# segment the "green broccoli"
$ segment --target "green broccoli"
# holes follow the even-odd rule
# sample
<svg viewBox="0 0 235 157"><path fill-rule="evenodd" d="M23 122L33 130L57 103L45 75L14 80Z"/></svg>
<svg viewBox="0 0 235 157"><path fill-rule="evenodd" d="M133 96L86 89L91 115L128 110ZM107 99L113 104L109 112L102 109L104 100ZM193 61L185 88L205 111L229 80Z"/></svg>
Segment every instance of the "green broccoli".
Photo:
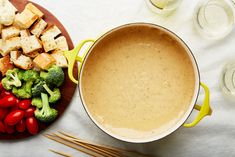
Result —
<svg viewBox="0 0 235 157"><path fill-rule="evenodd" d="M12 93L19 98L24 99L31 98L32 96L31 87L32 89L33 82L31 81L30 81L23 83L23 84L20 88L14 87L13 86Z"/></svg>
<svg viewBox="0 0 235 157"><path fill-rule="evenodd" d="M44 122L50 122L54 120L57 116L58 114L57 110L56 110L52 108L50 108L48 100L48 98L47 94L43 93L41 93L42 104L42 108L40 110L38 107L34 113L36 118L41 121Z"/></svg>
<svg viewBox="0 0 235 157"><path fill-rule="evenodd" d="M62 68L55 65L52 66L52 67L48 69L48 72L42 71L41 70L40 77L44 79L49 87L60 87L64 81L64 73L62 69Z"/></svg>
<svg viewBox="0 0 235 157"><path fill-rule="evenodd" d="M31 81L35 82L36 80L40 78L39 73L35 70L28 70L24 72L22 78L25 82Z"/></svg>
<svg viewBox="0 0 235 157"><path fill-rule="evenodd" d="M35 84L36 82L37 84L36 83L32 88L32 96L35 97L40 97L41 95L41 93L46 93L46 91L43 86L45 83L46 85L46 82L42 80L36 80Z"/></svg>
<svg viewBox="0 0 235 157"><path fill-rule="evenodd" d="M18 76L19 69L15 68L12 70L8 70L6 74L6 77L2 79L2 84L3 86L6 90L10 90L14 87L20 87L22 85L21 81Z"/></svg>
<svg viewBox="0 0 235 157"><path fill-rule="evenodd" d="M31 104L36 107L38 108L42 108L42 102L41 98L37 97L38 98L33 98Z"/></svg>
<svg viewBox="0 0 235 157"><path fill-rule="evenodd" d="M61 94L59 89L57 88L56 88L52 91L45 83L43 86L44 88L50 96L49 98L49 102L51 103L55 103L61 98Z"/></svg>

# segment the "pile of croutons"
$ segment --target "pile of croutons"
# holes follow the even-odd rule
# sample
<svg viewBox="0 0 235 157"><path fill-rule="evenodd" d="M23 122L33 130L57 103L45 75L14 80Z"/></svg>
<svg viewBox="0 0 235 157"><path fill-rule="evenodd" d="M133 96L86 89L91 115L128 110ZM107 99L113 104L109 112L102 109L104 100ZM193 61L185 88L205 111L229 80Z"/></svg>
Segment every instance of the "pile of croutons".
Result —
<svg viewBox="0 0 235 157"><path fill-rule="evenodd" d="M43 20L44 13L31 3L27 4L22 12L18 12L16 8L7 0L0 0L0 60L0 70L3 76L4 76L7 70L16 67L26 70L32 69L41 70L45 70L55 64L63 68L67 67L67 61L63 54L64 51L68 50L68 45L65 37L61 36L61 32L57 26L52 24L49 24Z"/></svg>

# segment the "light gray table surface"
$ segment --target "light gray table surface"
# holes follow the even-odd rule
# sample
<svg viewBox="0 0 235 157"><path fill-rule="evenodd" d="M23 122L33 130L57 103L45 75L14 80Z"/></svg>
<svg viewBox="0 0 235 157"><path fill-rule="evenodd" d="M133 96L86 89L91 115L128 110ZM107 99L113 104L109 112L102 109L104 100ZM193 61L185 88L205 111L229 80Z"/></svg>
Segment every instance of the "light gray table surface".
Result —
<svg viewBox="0 0 235 157"><path fill-rule="evenodd" d="M89 140L97 143L138 150L144 152L150 153L162 157L221 157L219 156L231 157L235 156L235 104L224 99L219 88L219 75L224 64L235 57L235 33L234 31L224 39L219 41L214 41L203 39L194 28L193 23L193 17L194 9L198 1L196 0L184 0L178 10L169 17L162 17L150 11L147 7L144 0L47 0L32 0L35 2L48 9L60 20L67 30L76 46L82 39L91 38L95 38L99 36L103 33L117 26L128 23L137 22L148 22L161 25L169 29L177 34L186 42L193 52L195 56L199 66L202 81L208 85L211 91L211 105L213 109L213 115L202 120L199 125L191 129L187 129L182 127L172 134L161 140L152 143L144 144L129 144L112 138L101 131L91 122L83 108L80 100L78 92L76 92L66 113L44 133L55 132L61 130L74 134L81 138ZM47 139L41 135L39 135L25 140L0 142L0 157L32 157L58 156L48 151L49 148L66 152L74 156L84 157L87 156L67 147ZM201 102L204 93L200 93L199 102Z"/></svg>

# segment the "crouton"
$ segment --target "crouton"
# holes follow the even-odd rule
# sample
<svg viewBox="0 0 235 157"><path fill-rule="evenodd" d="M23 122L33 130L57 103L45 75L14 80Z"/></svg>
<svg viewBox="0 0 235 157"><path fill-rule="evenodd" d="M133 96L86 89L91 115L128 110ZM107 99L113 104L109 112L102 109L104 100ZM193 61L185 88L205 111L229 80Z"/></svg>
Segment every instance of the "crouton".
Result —
<svg viewBox="0 0 235 157"><path fill-rule="evenodd" d="M17 60L21 54L19 51L11 51L10 54L10 58L11 62L13 62Z"/></svg>
<svg viewBox="0 0 235 157"><path fill-rule="evenodd" d="M0 39L0 54L2 54L2 49L3 43L2 39Z"/></svg>
<svg viewBox="0 0 235 157"><path fill-rule="evenodd" d="M20 32L20 28L19 30L18 28L14 26L9 26L11 27L6 27L2 29L2 39L5 40L6 40L13 37L19 36Z"/></svg>
<svg viewBox="0 0 235 157"><path fill-rule="evenodd" d="M17 60L16 60L13 62L16 67L26 70L28 70L32 68L33 68L33 63L30 57L24 56L25 55L20 55Z"/></svg>
<svg viewBox="0 0 235 157"><path fill-rule="evenodd" d="M11 25L14 21L15 16L15 12L18 10L7 0L0 0L0 24L2 24L6 26L7 26Z"/></svg>
<svg viewBox="0 0 235 157"><path fill-rule="evenodd" d="M42 47L40 40L35 36L33 35L26 37L21 37L21 46L23 50L23 53L26 54L36 51L40 50Z"/></svg>
<svg viewBox="0 0 235 157"><path fill-rule="evenodd" d="M31 58L33 58L37 57L40 53L38 51L34 51L26 54L25 55Z"/></svg>
<svg viewBox="0 0 235 157"><path fill-rule="evenodd" d="M26 37L30 36L30 32L26 29L22 30L20 30L20 37Z"/></svg>
<svg viewBox="0 0 235 157"><path fill-rule="evenodd" d="M52 66L55 62L55 60L50 54L46 53L42 53L38 55L33 61L34 65L39 68L45 70Z"/></svg>
<svg viewBox="0 0 235 157"><path fill-rule="evenodd" d="M0 35L2 31L2 29L3 27L1 23L0 24Z"/></svg>
<svg viewBox="0 0 235 157"><path fill-rule="evenodd" d="M46 53L47 52L48 52L57 48L57 46L53 36L48 35L44 35L40 37L42 38L41 39L43 47Z"/></svg>
<svg viewBox="0 0 235 157"><path fill-rule="evenodd" d="M28 3L25 8L29 10L33 13L37 15L38 15L38 17L42 18L44 15L45 14L36 7L36 6L31 3Z"/></svg>
<svg viewBox="0 0 235 157"><path fill-rule="evenodd" d="M57 62L55 64L60 67L64 68L68 67L68 63L66 57L64 56L62 51L53 51L51 55L55 60Z"/></svg>
<svg viewBox="0 0 235 157"><path fill-rule="evenodd" d="M25 29L29 28L38 18L38 15L37 15L33 13L29 10L28 9L24 9L23 12L16 14L15 19L15 25L19 26L20 28Z"/></svg>
<svg viewBox="0 0 235 157"><path fill-rule="evenodd" d="M47 24L43 19L38 19L37 21L32 27L30 31L31 33L38 37L42 34L43 30L46 28Z"/></svg>
<svg viewBox="0 0 235 157"><path fill-rule="evenodd" d="M42 35L46 35L51 36L54 38L60 34L61 34L61 32L58 27L54 25L52 25L48 26L43 32Z"/></svg>
<svg viewBox="0 0 235 157"><path fill-rule="evenodd" d="M2 58L0 58L0 70L2 74L2 76L5 76L6 72L10 69L13 69L14 67L10 60L10 56L8 55L6 56L5 56Z"/></svg>
<svg viewBox="0 0 235 157"><path fill-rule="evenodd" d="M63 36L61 36L56 39L55 40L57 47L56 49L59 50L63 51L67 51L68 49L68 45L65 37Z"/></svg>
<svg viewBox="0 0 235 157"><path fill-rule="evenodd" d="M10 52L10 51L19 49L20 47L21 49L20 37L15 37L11 38L2 43L2 46L0 47L1 49L0 51L2 56L5 56L9 54Z"/></svg>

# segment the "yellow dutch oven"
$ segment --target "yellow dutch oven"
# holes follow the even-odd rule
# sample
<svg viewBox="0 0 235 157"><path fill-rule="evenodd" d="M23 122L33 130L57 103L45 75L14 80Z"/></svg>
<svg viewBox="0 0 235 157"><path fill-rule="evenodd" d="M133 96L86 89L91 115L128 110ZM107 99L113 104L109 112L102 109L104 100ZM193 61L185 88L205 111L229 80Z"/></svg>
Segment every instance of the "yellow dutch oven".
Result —
<svg viewBox="0 0 235 157"><path fill-rule="evenodd" d="M143 143L157 140L162 138L168 135L173 132L181 126L188 128L194 127L202 119L207 115L211 115L212 111L210 105L209 99L210 95L208 87L204 83L200 82L200 77L198 67L195 59L191 51L185 43L177 35L163 27L157 25L145 23L132 23L134 24L129 24L118 27L113 29L106 33L96 40L88 39L83 41L75 48L73 50L67 51L64 53L68 61L69 66L68 67L68 73L70 78L74 83L79 84L79 91L81 96L82 102L86 111L93 122L102 130L106 133L120 140L136 143ZM195 78L195 88L194 95L190 104L189 105L188 109L185 114L177 125L172 126L172 128L162 133L151 138L134 140L126 138L121 137L113 133L106 129L100 124L96 120L90 112L88 108L82 95L82 88L83 84L81 84L81 78L83 74L83 68L86 63L89 59L89 55L93 52L94 48L102 41L115 32L122 30L134 28L135 27L139 27L142 29L148 29L161 31L164 34L166 34L175 40L184 47L186 53L187 52L191 62L194 68ZM202 105L197 105L196 102L198 97L200 86L204 89L205 93L204 101ZM194 109L198 110L199 112L194 121L188 124L184 123L188 118L193 110ZM73 75L73 68L75 63L76 65L78 61L81 63L79 67L79 76L78 81ZM78 54L81 49L86 43L93 43L82 57L78 56Z"/></svg>

